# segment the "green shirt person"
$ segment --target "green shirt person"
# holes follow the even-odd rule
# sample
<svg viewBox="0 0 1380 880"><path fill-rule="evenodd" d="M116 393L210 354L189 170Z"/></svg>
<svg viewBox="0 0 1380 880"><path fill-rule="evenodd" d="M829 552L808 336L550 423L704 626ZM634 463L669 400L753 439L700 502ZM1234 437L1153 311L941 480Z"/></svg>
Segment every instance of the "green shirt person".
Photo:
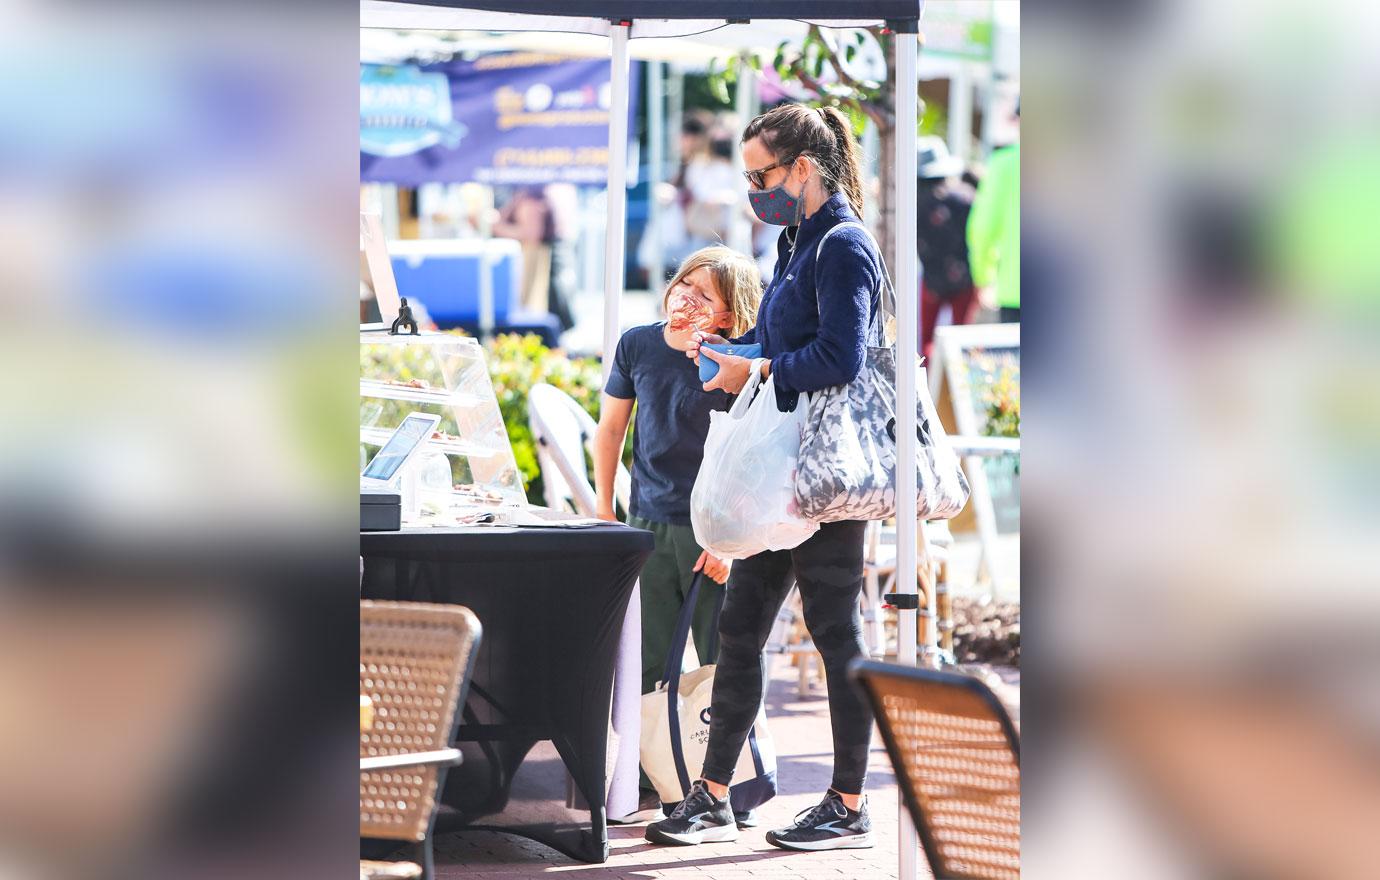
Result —
<svg viewBox="0 0 1380 880"><path fill-rule="evenodd" d="M981 287L995 285L996 301L1003 313L1002 320L1019 320L1020 296L1020 147L1018 143L994 152L989 160L987 173L979 186L968 221L967 236L971 274L975 285Z"/></svg>

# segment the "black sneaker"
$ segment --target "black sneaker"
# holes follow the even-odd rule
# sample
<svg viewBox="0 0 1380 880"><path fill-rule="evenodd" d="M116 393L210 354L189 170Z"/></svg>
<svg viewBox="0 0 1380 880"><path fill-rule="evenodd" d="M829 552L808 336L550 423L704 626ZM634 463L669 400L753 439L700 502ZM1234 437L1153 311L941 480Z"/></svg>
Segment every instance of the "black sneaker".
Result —
<svg viewBox="0 0 1380 880"><path fill-rule="evenodd" d="M837 793L831 790L818 805L797 815L795 823L788 828L766 832L766 840L777 847L801 850L828 850L848 848L868 848L873 846L870 821L865 797L858 811L849 810Z"/></svg>
<svg viewBox="0 0 1380 880"><path fill-rule="evenodd" d="M724 842L737 840L738 830L728 799L719 800L709 793L702 781L697 780L693 785L689 794L671 813L666 819L648 824L644 839L654 843L673 845L691 845L709 842Z"/></svg>

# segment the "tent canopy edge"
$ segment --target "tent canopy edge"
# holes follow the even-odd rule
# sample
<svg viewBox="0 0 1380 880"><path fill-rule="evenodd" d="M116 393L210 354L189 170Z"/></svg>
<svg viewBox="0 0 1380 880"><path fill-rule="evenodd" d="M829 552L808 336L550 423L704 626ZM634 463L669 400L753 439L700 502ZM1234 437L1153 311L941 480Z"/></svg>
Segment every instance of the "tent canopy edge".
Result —
<svg viewBox="0 0 1380 880"><path fill-rule="evenodd" d="M409 30L542 31L610 35L617 22L630 21L629 38L647 38L689 36L731 24L757 20L793 20L833 27L861 27L884 24L901 33L917 33L921 0L884 0L863 4L865 12L834 0L694 0L670 4L660 0L571 0L555 11L551 3L538 0L361 0L361 27Z"/></svg>

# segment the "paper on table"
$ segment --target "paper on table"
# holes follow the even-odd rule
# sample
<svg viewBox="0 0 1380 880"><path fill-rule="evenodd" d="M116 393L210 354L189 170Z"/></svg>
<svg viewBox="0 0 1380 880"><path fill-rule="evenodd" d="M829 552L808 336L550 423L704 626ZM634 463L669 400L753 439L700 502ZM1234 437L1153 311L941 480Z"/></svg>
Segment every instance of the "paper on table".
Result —
<svg viewBox="0 0 1380 880"><path fill-rule="evenodd" d="M522 527L567 528L587 528L604 524L602 520L539 507L507 508L494 512L494 524Z"/></svg>

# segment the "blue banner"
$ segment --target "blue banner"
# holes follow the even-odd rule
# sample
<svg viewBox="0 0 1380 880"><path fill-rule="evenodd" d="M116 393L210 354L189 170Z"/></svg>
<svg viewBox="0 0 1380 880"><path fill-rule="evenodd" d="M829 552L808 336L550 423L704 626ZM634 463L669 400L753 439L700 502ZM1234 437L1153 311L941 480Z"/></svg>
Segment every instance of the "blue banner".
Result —
<svg viewBox="0 0 1380 880"><path fill-rule="evenodd" d="M431 65L360 65L361 180L413 186L433 182L476 182L494 185L521 185L560 182L604 186L608 178L608 134L611 66L608 61L526 53L510 53ZM633 137L639 66L634 63L630 83L630 142Z"/></svg>

